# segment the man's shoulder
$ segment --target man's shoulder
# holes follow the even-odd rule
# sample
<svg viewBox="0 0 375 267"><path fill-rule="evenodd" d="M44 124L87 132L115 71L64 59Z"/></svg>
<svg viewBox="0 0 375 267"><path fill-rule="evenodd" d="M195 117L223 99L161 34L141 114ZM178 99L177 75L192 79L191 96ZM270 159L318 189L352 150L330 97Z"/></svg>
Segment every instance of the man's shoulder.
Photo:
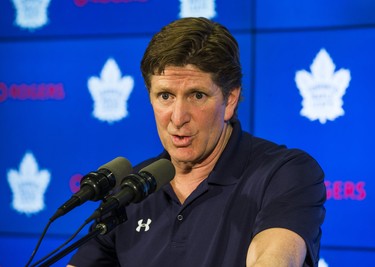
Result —
<svg viewBox="0 0 375 267"><path fill-rule="evenodd" d="M317 164L316 160L307 152L302 149L298 148L291 148L284 144L279 144L275 142L259 137L246 133L244 136L246 140L250 145L250 162L254 164L269 165L281 165L285 164L289 162L301 161L312 164Z"/></svg>

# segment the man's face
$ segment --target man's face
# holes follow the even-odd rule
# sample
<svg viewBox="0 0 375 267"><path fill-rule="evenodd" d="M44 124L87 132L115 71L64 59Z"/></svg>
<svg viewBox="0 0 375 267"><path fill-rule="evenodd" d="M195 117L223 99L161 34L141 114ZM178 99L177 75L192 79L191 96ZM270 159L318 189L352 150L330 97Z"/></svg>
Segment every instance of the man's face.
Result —
<svg viewBox="0 0 375 267"><path fill-rule="evenodd" d="M224 138L220 138L223 133L223 129L227 126L226 122L232 117L238 100L238 94L230 94L227 105L220 88L212 81L210 74L201 71L192 65L188 65L183 67L170 66L160 75L153 75L151 79L150 98L154 111L158 132L163 145L170 155L173 162L191 165L208 161L217 150Z"/></svg>

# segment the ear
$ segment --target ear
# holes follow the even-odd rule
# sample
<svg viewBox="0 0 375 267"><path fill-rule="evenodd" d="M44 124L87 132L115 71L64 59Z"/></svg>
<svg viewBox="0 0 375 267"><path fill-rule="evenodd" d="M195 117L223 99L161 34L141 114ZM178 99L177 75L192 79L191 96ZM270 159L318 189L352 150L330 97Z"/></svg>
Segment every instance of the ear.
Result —
<svg viewBox="0 0 375 267"><path fill-rule="evenodd" d="M232 89L232 90L229 94L226 103L224 119L225 121L229 121L233 116L237 107L240 98L241 92L241 87L239 87Z"/></svg>

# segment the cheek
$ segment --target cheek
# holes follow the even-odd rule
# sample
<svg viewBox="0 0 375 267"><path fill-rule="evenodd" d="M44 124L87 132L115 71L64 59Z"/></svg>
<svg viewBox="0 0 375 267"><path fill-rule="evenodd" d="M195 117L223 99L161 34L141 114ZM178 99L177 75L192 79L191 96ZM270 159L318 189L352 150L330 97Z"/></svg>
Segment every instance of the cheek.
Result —
<svg viewBox="0 0 375 267"><path fill-rule="evenodd" d="M212 122L213 120L215 124L221 124L225 121L227 116L228 110L225 105L221 105L221 106L216 107L215 111L210 112L210 113L212 117Z"/></svg>
<svg viewBox="0 0 375 267"><path fill-rule="evenodd" d="M206 137L209 143L217 139L218 135L220 135L221 131L224 126L225 123L223 117L224 115L223 110L211 110L211 112L207 112L203 115L201 116L200 121L200 129L206 133Z"/></svg>
<svg viewBox="0 0 375 267"><path fill-rule="evenodd" d="M153 107L154 115L156 122L158 127L164 126L168 126L167 125L170 119L170 115L169 114L166 110L160 109Z"/></svg>

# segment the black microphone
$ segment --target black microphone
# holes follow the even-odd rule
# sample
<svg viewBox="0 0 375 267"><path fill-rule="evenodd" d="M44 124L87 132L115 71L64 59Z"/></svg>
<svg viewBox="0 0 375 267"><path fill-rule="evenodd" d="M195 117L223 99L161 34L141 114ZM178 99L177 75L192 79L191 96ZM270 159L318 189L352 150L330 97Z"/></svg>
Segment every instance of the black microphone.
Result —
<svg viewBox="0 0 375 267"><path fill-rule="evenodd" d="M136 174L131 174L124 178L121 183L121 188L119 192L107 198L105 202L85 221L88 222L101 216L122 205L126 205L130 203L137 203L143 200L152 193L157 191L164 185L172 180L175 175L175 169L172 163L166 159L160 159L142 169Z"/></svg>
<svg viewBox="0 0 375 267"><path fill-rule="evenodd" d="M98 168L97 172L91 172L83 177L80 182L80 190L73 195L69 200L62 205L50 219L51 222L75 208L89 200L96 201L103 199L115 186L119 181L130 173L132 169L131 163L126 159L122 157L118 157Z"/></svg>

